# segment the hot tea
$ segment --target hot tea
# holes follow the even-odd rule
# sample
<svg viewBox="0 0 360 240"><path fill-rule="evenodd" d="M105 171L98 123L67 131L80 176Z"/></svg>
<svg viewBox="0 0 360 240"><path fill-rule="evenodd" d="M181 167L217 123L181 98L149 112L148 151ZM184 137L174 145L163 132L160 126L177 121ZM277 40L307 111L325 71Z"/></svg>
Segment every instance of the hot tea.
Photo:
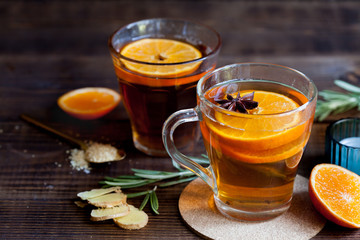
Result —
<svg viewBox="0 0 360 240"><path fill-rule="evenodd" d="M201 77L215 67L220 41L219 35L214 31L204 26L180 20L158 19L149 19L130 24L114 33L109 42L116 74L118 79L121 94L123 98L123 102L131 121L134 145L140 150L150 155L157 156L167 156L162 141L162 125L170 114L180 109L196 106L196 84ZM186 147L194 137L196 130L196 125L188 126L177 133L176 140L180 147Z"/></svg>
<svg viewBox="0 0 360 240"><path fill-rule="evenodd" d="M293 187L297 169L310 134L315 111L317 92L316 88L312 81L303 74L293 69L273 64L255 63L244 63L225 66L214 71L201 78L197 85L197 104L196 108L179 111L171 115L166 121L163 128L163 141L167 151L174 161L197 174L214 192L214 201L217 208L221 213L230 218L251 221L257 221L271 219L283 213L289 208L293 193ZM199 165L190 157L180 154L172 138L174 129L181 124L200 121L200 127L210 166L206 167Z"/></svg>
<svg viewBox="0 0 360 240"><path fill-rule="evenodd" d="M164 122L172 113L180 109L192 107L196 104L196 85L198 80L206 73L214 68L214 65L207 66L205 72L201 62L197 63L192 63L193 67L188 67L184 70L185 66L177 66L176 78L171 78L175 71L174 65L169 69L164 70L161 76L155 74L163 68L169 66L154 66L152 71L149 66L145 69L153 72L153 76L135 73L128 68L125 60L124 63L115 64L115 69L119 84L121 94L123 97L125 107L132 121L131 123L133 132L134 144L140 148L144 146L153 150L164 151L161 129ZM185 145L195 137L196 131L196 125L192 125L177 131L176 140L180 147ZM196 47L200 53L200 57L205 56L206 52L200 52L201 47ZM141 72L142 67L139 63L136 70ZM183 71L186 71L185 76Z"/></svg>
<svg viewBox="0 0 360 240"><path fill-rule="evenodd" d="M238 81L234 80L222 83L210 89L205 93L205 97L213 103L217 104L215 100L219 101L219 96L229 102L226 98L227 93L235 99L237 95L241 97L252 94L253 100L258 103L257 107L247 110L248 115L238 118L238 114L245 114L232 111L207 112L203 116L203 120L200 124L206 149L216 178L219 191L216 197L230 206L243 211L264 211L289 205L292 196L294 179L297 171L297 167L310 134L312 118L304 120L300 116L298 112L290 112L309 101L307 97L290 87L269 81ZM283 116L275 114L289 112Z"/></svg>

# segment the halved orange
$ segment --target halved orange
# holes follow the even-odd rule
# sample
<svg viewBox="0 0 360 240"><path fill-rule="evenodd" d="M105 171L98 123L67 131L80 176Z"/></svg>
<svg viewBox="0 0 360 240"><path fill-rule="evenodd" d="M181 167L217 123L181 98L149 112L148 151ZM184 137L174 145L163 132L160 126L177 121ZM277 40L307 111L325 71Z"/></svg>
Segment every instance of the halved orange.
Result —
<svg viewBox="0 0 360 240"><path fill-rule="evenodd" d="M309 181L309 194L314 207L325 217L329 220L339 225L350 228L360 228L360 176L340 166L332 164L319 164L314 167L311 173Z"/></svg>
<svg viewBox="0 0 360 240"><path fill-rule="evenodd" d="M73 90L61 96L57 101L60 108L70 115L80 119L87 120L95 119L103 116L108 113L112 110L119 104L120 100L120 96L117 92L113 90L108 88L98 87L87 87L84 88Z"/></svg>
<svg viewBox="0 0 360 240"><path fill-rule="evenodd" d="M148 63L155 63L170 64L168 65L155 65L136 63L125 60L122 60L125 66L132 71L143 75L155 77L178 77L186 75L195 71L201 63L201 61L181 64L173 64L176 63L181 63L198 59L202 57L201 52L195 47L190 44L176 40L151 38L145 38L130 43L120 50L120 54L130 59Z"/></svg>

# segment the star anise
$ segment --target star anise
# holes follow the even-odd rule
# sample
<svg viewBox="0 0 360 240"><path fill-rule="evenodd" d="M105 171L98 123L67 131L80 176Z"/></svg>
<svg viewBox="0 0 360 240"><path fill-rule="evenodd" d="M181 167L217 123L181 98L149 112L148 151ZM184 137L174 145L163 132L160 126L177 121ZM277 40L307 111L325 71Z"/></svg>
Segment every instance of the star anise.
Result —
<svg viewBox="0 0 360 240"><path fill-rule="evenodd" d="M229 94L226 94L226 98L221 98L220 96L216 96L214 99L219 105L220 103L220 107L227 109L231 111L237 111L243 113L248 113L247 109L248 110L250 110L255 108L258 106L258 102L254 101L253 102L254 96L254 92L247 94L242 97L241 98L240 93L239 91L236 98Z"/></svg>

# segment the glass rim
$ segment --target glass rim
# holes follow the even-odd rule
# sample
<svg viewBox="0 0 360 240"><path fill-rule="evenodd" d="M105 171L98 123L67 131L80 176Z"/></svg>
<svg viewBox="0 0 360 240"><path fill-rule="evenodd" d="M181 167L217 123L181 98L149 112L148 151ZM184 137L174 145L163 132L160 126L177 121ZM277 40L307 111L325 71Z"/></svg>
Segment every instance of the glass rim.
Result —
<svg viewBox="0 0 360 240"><path fill-rule="evenodd" d="M222 40L220 34L215 30L213 28L203 24L196 22L173 18L148 18L150 19L145 19L129 23L119 28L112 33L108 39L108 46L112 55L114 55L119 58L135 63L147 65L158 66L167 66L180 65L199 62L203 61L215 55L219 52L222 42ZM137 60L129 58L120 54L114 47L112 43L112 41L116 34L121 31L129 27L130 26L143 22L150 21L150 20L155 21L165 21L180 22L187 23L199 26L210 31L214 33L217 39L217 43L215 47L216 48L211 49L211 52L205 56L195 59L187 61L172 63L151 63ZM142 39L140 35L137 40L138 40ZM144 35L143 39L149 36Z"/></svg>
<svg viewBox="0 0 360 240"><path fill-rule="evenodd" d="M296 113L301 111L305 109L317 98L318 92L317 88L313 81L309 78L303 73L295 69L281 65L277 64L257 62L245 62L243 63L236 63L224 66L216 69L208 73L201 78L198 83L196 88L197 96L201 99L199 100L203 102L218 112L222 112L228 115L232 115L241 117L246 118L254 118L278 116L284 116ZM305 103L298 107L292 110L278 113L266 114L250 114L231 111L223 108L213 103L204 97L204 93L202 93L201 88L202 84L213 75L224 70L238 66L246 66L244 65L253 66L267 66L283 69L289 70L301 76L309 82L313 88L314 95Z"/></svg>
<svg viewBox="0 0 360 240"><path fill-rule="evenodd" d="M340 142L342 140L338 141L338 140L334 138L333 133L333 127L337 125L341 124L345 122L351 121L355 121L359 123L360 123L360 118L354 117L350 117L346 118L342 118L331 123L326 129L326 134L329 139L327 139L331 142L334 142L342 147L350 148L351 149L360 150L360 147L357 147L349 146Z"/></svg>

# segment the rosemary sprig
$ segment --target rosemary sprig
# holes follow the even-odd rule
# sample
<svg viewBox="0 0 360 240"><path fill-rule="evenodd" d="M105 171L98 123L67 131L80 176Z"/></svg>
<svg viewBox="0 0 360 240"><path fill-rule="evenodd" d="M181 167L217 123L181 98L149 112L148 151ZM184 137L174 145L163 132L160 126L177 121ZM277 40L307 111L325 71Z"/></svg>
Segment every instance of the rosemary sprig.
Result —
<svg viewBox="0 0 360 240"><path fill-rule="evenodd" d="M324 90L319 92L319 96L321 96L324 100L318 100L316 109L315 116L320 121L324 120L327 117L332 114L337 114L345 112L352 109L356 107L360 110L360 88L349 83L339 80L334 80L334 84L348 92L345 93L331 90Z"/></svg>
<svg viewBox="0 0 360 240"><path fill-rule="evenodd" d="M144 199L139 208L139 210L143 210L143 209L146 205L150 197L150 191L148 191Z"/></svg>
<svg viewBox="0 0 360 240"><path fill-rule="evenodd" d="M158 199L155 191L150 192L152 193L148 193L150 194L149 199L150 197L150 204L153 211L154 212L157 214L159 214L158 210L159 206Z"/></svg>
<svg viewBox="0 0 360 240"><path fill-rule="evenodd" d="M179 180L171 181L164 183L159 185L159 187L167 187L178 184L191 181L197 178L197 176L193 176L193 177L184 178Z"/></svg>
<svg viewBox="0 0 360 240"><path fill-rule="evenodd" d="M146 180L147 179L141 180L135 180L128 182L122 182L121 176L117 177L119 178L112 180L114 181L104 181L98 182L103 185L105 185L102 187L119 186L123 189L135 188L138 187L147 185L161 180L156 179L152 179Z"/></svg>
<svg viewBox="0 0 360 240"><path fill-rule="evenodd" d="M155 171L139 169L132 169L133 173L134 172L136 173L133 175L140 177L148 179L152 179L161 180L168 179L176 177L182 177L193 176L194 174L194 173L188 170L179 172L173 172L159 171Z"/></svg>
<svg viewBox="0 0 360 240"><path fill-rule="evenodd" d="M194 173L188 170L181 168L177 163L173 162L174 167L179 171L173 172L155 170L137 169L131 169L134 175L123 175L116 177L105 177L104 181L99 182L104 188L114 186L119 186L123 189L135 188L147 185L158 182L164 182L157 185L151 190L149 190L127 194L127 198L133 198L142 196L146 195L145 196L139 208L141 211L150 200L150 205L152 210L155 214L159 214L159 205L158 198L156 194L157 187L167 187L186 182L191 181L197 178ZM192 160L200 164L204 165L208 165L209 161L206 155L202 155L203 158L192 157Z"/></svg>

